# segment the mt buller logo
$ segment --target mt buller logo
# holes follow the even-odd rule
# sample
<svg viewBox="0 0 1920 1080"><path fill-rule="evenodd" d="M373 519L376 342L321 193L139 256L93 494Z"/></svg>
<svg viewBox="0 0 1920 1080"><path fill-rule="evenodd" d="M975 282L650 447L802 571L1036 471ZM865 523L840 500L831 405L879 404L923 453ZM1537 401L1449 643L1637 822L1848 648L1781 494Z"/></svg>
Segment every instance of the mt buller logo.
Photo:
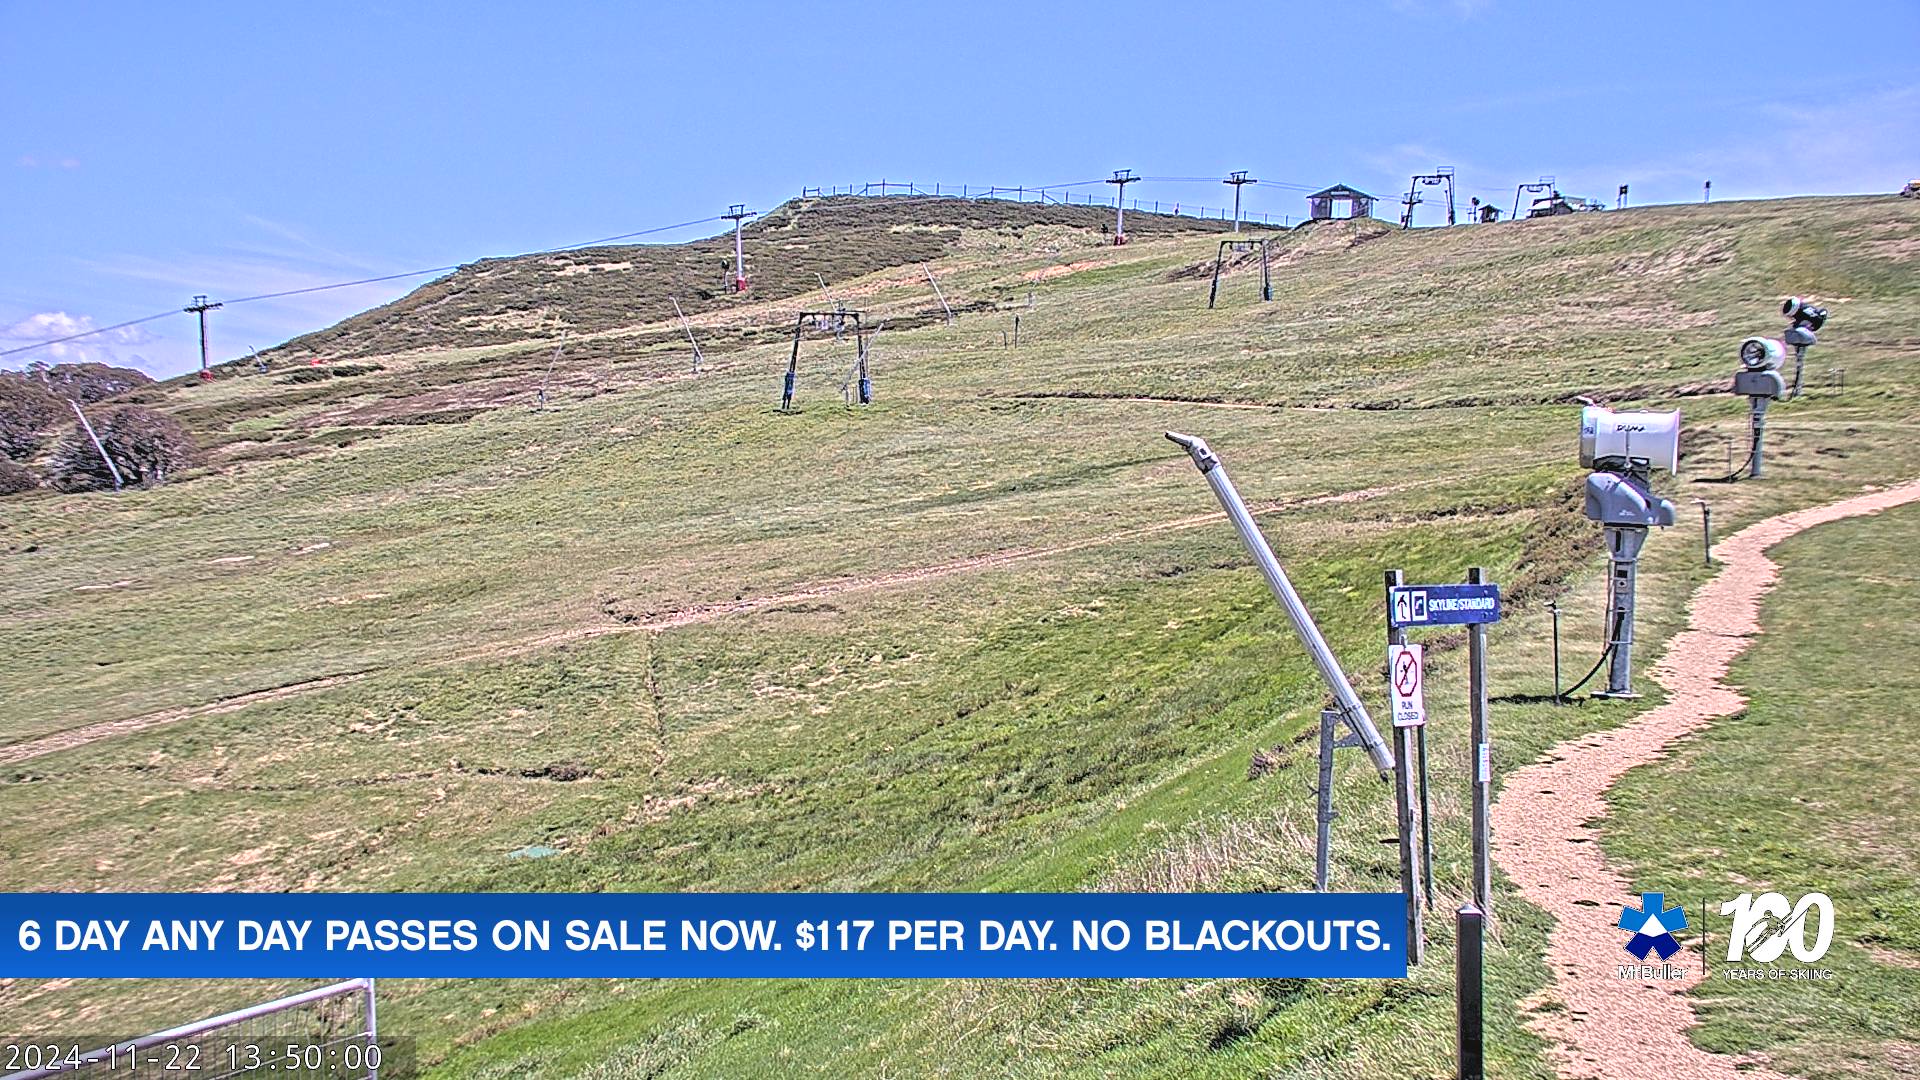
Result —
<svg viewBox="0 0 1920 1080"><path fill-rule="evenodd" d="M1649 952L1657 952L1662 961L1679 951L1680 947L1672 932L1685 929L1689 923L1682 907L1664 908L1664 893L1642 893L1640 908L1623 906L1617 928L1633 932L1633 937L1624 947L1628 953L1643 961L1647 959Z"/></svg>

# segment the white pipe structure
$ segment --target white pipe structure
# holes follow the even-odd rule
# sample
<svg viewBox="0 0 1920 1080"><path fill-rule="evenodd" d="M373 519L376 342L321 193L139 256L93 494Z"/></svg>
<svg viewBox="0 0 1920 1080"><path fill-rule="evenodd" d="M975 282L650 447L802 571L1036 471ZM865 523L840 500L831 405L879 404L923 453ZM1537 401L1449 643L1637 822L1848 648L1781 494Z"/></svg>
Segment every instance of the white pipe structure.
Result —
<svg viewBox="0 0 1920 1080"><path fill-rule="evenodd" d="M1336 704L1368 753L1383 778L1392 777L1395 767L1394 753L1381 736L1346 675L1267 542L1258 529L1249 510L1219 460L1203 438L1169 431L1164 436L1187 451L1209 484L1285 612L1335 698Z"/></svg>
<svg viewBox="0 0 1920 1080"><path fill-rule="evenodd" d="M350 994L365 993L367 1000L367 1022L365 1031L355 1035L372 1041L377 1037L374 1016L374 983L372 979L353 979L201 1020L137 1038L124 1040L82 1055L82 1061L89 1064L124 1059L132 1053L168 1043L188 1040L215 1030L319 1001ZM79 1070L69 1064L57 1064L51 1067L31 1069L7 1074L0 1080L46 1080L71 1074ZM378 1066L370 1065L365 1071L369 1080L377 1078ZM127 1065L127 1072L135 1071L134 1065Z"/></svg>
<svg viewBox="0 0 1920 1080"><path fill-rule="evenodd" d="M115 490L119 491L123 490L123 479L115 463L105 450L102 443L88 419L75 399L69 398L69 403L79 421L111 475Z"/></svg>

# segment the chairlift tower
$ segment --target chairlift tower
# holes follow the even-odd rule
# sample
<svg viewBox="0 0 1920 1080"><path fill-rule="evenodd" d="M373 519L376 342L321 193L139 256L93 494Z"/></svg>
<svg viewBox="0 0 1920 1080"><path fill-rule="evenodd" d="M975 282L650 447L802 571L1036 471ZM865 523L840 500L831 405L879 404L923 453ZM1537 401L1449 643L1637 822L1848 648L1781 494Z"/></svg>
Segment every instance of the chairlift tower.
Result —
<svg viewBox="0 0 1920 1080"><path fill-rule="evenodd" d="M1239 252L1250 251L1257 248L1260 254L1261 282L1261 300L1272 301L1272 293L1268 240L1259 238L1219 241L1209 294L1208 309L1214 308L1217 300L1218 288L1226 254L1230 251Z"/></svg>
<svg viewBox="0 0 1920 1080"><path fill-rule="evenodd" d="M222 303L214 302L210 303L206 295L196 295L192 304L182 310L196 314L198 318L200 346L202 365L200 377L204 382L212 379L209 363L206 312L224 307Z"/></svg>
<svg viewBox="0 0 1920 1080"><path fill-rule="evenodd" d="M797 390L801 342L810 323L816 328L843 327L846 320L851 319L855 337L855 361L847 385L857 387L858 404L869 405L872 399L872 383L869 366L869 338L862 321L862 313L837 304L835 311L803 311L798 314L794 328L790 358L783 379L780 412L785 413L792 411Z"/></svg>
<svg viewBox="0 0 1920 1080"><path fill-rule="evenodd" d="M1112 177L1106 182L1117 186L1116 209L1116 219L1114 245L1121 245L1127 243L1124 228L1124 190L1126 185L1138 181L1139 177L1135 176L1132 170L1115 170Z"/></svg>
<svg viewBox="0 0 1920 1080"><path fill-rule="evenodd" d="M1447 198L1447 223L1449 227L1456 225L1456 207L1454 193L1454 167L1443 166L1437 168L1434 174L1420 174L1412 176L1409 191L1403 202L1406 208L1403 214L1402 225L1404 229L1410 228L1415 207L1422 201L1418 189L1422 186L1445 186Z"/></svg>
<svg viewBox="0 0 1920 1080"><path fill-rule="evenodd" d="M733 285L734 292L745 292L749 284L744 271L742 228L744 219L755 216L755 212L748 211L743 204L732 204L722 217L733 220L735 228L735 269Z"/></svg>
<svg viewBox="0 0 1920 1080"><path fill-rule="evenodd" d="M1234 187L1234 203L1233 226L1232 231L1236 233L1240 232L1241 220L1241 189L1245 184L1258 183L1257 179L1249 178L1246 170L1238 170L1230 173L1230 177L1222 182Z"/></svg>
<svg viewBox="0 0 1920 1080"><path fill-rule="evenodd" d="M1513 213L1509 216L1511 220L1518 220L1521 195L1524 192L1538 193L1552 190L1557 178L1552 176L1542 176L1537 183L1524 183L1516 186L1516 194Z"/></svg>

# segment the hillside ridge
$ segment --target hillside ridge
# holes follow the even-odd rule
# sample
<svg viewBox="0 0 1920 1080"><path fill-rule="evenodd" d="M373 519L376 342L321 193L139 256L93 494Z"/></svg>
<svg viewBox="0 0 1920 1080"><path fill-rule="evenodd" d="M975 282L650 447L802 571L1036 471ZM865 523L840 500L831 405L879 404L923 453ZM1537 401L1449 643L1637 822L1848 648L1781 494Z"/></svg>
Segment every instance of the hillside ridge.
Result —
<svg viewBox="0 0 1920 1080"><path fill-rule="evenodd" d="M674 318L673 299L690 315L800 295L884 269L928 261L947 253L968 230L1056 229L1109 238L1114 214L1111 207L930 196L842 196L791 199L753 220L742 231L751 289L743 295L731 292L733 250L731 232L679 243L614 245L477 260L398 299L284 343L270 352L294 359L352 359L422 348L495 345L532 336L591 333ZM1127 233L1144 237L1229 230L1230 222L1129 210Z"/></svg>

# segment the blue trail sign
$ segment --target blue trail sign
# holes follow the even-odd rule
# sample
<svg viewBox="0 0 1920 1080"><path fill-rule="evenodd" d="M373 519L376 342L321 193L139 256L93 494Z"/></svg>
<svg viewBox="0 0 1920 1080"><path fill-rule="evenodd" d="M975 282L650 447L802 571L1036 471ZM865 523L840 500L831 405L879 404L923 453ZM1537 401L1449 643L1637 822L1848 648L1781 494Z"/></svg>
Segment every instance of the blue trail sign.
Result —
<svg viewBox="0 0 1920 1080"><path fill-rule="evenodd" d="M1500 619L1498 586L1493 584L1444 584L1394 587L1389 593L1388 616L1390 627L1410 627L1461 624L1480 624L1496 622Z"/></svg>

